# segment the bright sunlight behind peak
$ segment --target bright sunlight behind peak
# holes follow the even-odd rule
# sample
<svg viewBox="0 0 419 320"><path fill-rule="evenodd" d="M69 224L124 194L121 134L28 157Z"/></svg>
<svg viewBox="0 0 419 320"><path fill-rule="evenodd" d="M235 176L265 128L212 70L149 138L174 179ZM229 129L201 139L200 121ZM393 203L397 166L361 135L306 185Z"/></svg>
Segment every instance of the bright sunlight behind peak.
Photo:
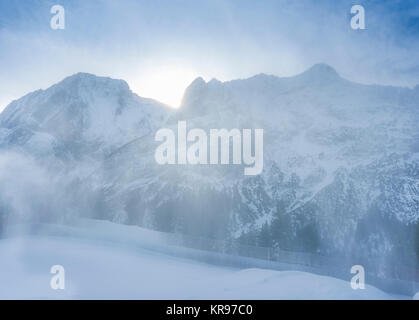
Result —
<svg viewBox="0 0 419 320"><path fill-rule="evenodd" d="M175 108L179 107L185 90L195 78L197 78L198 74L192 70L186 67L176 66L163 66L154 68L141 73L140 77L132 81L132 90L141 96L151 98Z"/></svg>

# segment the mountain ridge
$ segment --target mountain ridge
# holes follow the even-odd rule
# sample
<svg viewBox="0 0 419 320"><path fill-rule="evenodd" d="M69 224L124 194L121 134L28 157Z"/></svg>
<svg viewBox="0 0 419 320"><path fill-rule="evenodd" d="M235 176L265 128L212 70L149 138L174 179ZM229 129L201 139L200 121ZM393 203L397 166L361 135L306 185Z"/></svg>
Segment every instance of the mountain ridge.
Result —
<svg viewBox="0 0 419 320"><path fill-rule="evenodd" d="M266 75L259 75L246 79L223 82L216 80L206 82L199 77L186 89L181 109L173 110L160 103L138 97L124 81L80 73L65 79L55 87L30 94L12 103L0 116L0 149L23 152L60 177L71 180L70 185L84 191L78 202L81 208L76 214L128 224L135 224L153 229L219 239L239 241L246 244L278 247L282 249L332 254L356 255L366 258L371 255L385 256L390 262L401 254L398 248L402 245L410 255L402 258L405 262L412 258L415 244L413 238L419 219L419 148L417 143L419 114L416 90L406 88L357 84L341 78L333 68L321 63L296 76L283 78ZM242 167L230 165L206 166L160 166L153 160L156 148L155 133L160 128L176 128L178 120L186 120L188 128L227 128L264 128L264 170L260 176L244 177Z"/></svg>
<svg viewBox="0 0 419 320"><path fill-rule="evenodd" d="M214 78L207 82L200 76L194 79L187 87L184 92L183 99L184 100L189 91L206 88L209 85L227 85L232 83L245 82L256 80L271 80L275 82L299 79L303 78L307 78L306 81L312 81L318 78L329 81L342 80L358 85L366 86L370 86L383 89L388 88L403 90L415 91L419 88L419 84L413 88L389 85L371 84L363 84L342 78L334 68L325 63L317 63L300 73L290 76L283 77L271 74L261 73L245 78L236 79L225 81L221 81L215 78ZM114 78L107 76L98 76L92 73L86 72L78 72L68 76L45 89L39 89L28 93L19 98L12 101L0 112L0 116L4 112L9 105L13 105L18 100L36 95L57 87L65 86L71 83L82 83L85 87L89 87L92 83L113 84L119 83L120 89L128 91L138 96L142 99L146 99L163 104L157 100L152 98L144 98L133 92L126 81L122 79ZM74 85L69 86L74 89ZM180 103L182 108L184 103Z"/></svg>

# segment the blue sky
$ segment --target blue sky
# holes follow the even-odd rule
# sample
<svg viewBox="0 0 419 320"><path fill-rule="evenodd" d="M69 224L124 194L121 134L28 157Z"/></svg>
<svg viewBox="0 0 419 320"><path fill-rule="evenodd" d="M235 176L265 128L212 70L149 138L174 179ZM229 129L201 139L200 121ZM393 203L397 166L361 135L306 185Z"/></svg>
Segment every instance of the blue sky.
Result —
<svg viewBox="0 0 419 320"><path fill-rule="evenodd" d="M319 62L329 63L344 77L358 82L413 86L419 83L419 1L403 0L360 0L356 1L316 0L145 0L62 0L58 1L36 0L0 0L0 110L10 101L38 88L46 88L67 76L80 71L123 79L128 82L132 90L142 96L152 97L167 103L177 104L186 86L197 76L226 80L248 77L261 72L283 76L294 75ZM366 30L351 30L350 25L350 7L355 4L364 5L366 15ZM66 30L50 29L51 8L55 3L65 7Z"/></svg>

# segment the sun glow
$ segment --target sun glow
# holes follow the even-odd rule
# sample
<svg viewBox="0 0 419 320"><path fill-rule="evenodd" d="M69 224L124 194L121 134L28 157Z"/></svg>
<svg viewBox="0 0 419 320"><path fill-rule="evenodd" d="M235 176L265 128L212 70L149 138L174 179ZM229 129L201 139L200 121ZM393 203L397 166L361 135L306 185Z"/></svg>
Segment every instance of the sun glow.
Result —
<svg viewBox="0 0 419 320"><path fill-rule="evenodd" d="M147 72L141 74L141 77L136 79L134 84L133 89L137 94L143 97L151 98L175 108L179 107L185 90L192 81L199 76L197 73L192 70L178 66L165 66L148 70Z"/></svg>

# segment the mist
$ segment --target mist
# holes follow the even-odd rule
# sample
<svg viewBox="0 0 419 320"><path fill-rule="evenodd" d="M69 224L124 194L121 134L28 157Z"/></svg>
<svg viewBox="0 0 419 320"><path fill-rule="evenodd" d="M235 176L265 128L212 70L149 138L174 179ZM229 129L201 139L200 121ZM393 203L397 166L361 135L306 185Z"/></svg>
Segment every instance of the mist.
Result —
<svg viewBox="0 0 419 320"><path fill-rule="evenodd" d="M18 225L42 223L56 223L69 222L81 214L82 199L72 184L75 180L41 166L32 156L23 153L8 151L2 151L0 154L0 181L2 182L0 186L0 212L2 216L7 215L6 219L8 226Z"/></svg>

